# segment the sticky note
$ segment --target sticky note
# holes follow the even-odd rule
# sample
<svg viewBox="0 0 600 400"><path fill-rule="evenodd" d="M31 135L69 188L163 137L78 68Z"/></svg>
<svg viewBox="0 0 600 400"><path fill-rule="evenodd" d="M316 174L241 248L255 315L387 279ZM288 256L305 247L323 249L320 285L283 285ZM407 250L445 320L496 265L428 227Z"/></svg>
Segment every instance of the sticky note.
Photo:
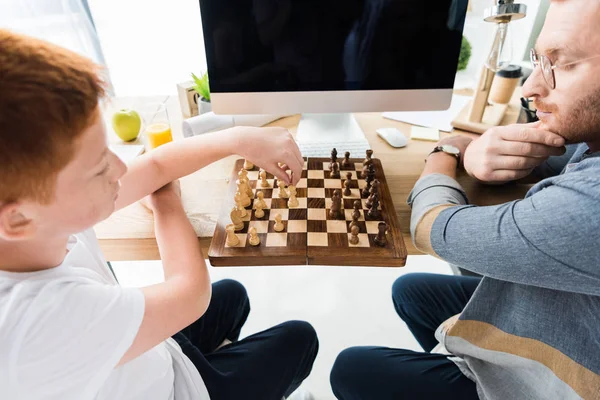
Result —
<svg viewBox="0 0 600 400"><path fill-rule="evenodd" d="M438 129L433 128L429 128L418 126L412 126L411 131L411 139L431 141L435 141L436 142L440 140L440 134Z"/></svg>

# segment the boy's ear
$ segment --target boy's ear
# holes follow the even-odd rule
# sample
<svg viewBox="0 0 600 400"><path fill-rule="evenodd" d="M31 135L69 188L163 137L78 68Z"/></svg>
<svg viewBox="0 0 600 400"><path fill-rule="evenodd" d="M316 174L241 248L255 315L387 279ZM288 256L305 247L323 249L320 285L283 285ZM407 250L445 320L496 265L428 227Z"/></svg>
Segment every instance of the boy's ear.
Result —
<svg viewBox="0 0 600 400"><path fill-rule="evenodd" d="M25 214L23 205L17 202L0 204L0 239L8 241L25 240L31 237L35 234L35 226L32 219L28 218Z"/></svg>

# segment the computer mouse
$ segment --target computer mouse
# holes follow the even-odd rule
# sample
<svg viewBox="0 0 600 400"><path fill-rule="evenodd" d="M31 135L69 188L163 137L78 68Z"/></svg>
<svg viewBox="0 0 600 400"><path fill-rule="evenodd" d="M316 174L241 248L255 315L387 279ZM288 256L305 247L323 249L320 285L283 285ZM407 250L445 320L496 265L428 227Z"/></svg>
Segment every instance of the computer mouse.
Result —
<svg viewBox="0 0 600 400"><path fill-rule="evenodd" d="M396 128L381 128L376 130L377 134L389 144L393 147L399 148L407 146L408 141L404 134Z"/></svg>

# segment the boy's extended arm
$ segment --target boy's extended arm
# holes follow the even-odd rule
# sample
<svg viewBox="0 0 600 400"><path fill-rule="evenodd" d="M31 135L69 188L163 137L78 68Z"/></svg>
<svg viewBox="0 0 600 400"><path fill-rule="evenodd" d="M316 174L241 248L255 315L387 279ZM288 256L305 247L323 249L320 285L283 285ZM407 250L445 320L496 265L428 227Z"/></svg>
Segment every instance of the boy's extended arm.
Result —
<svg viewBox="0 0 600 400"><path fill-rule="evenodd" d="M156 235L165 274L165 282L142 288L145 304L143 320L133 343L120 361L119 365L127 363L170 337L202 316L208 307L211 296L211 284L208 271L194 231L182 206L177 183L171 183L149 197L150 207L154 213Z"/></svg>
<svg viewBox="0 0 600 400"><path fill-rule="evenodd" d="M277 128L236 127L217 132L210 133L169 143L137 158L129 167L128 172L120 179L121 187L116 205L117 210L127 206L154 192L168 183L194 172L224 157L235 154L247 159L288 183L289 177L285 171L286 166L294 172L294 185L300 179L303 166L303 158L294 140L286 129ZM286 164L282 168L277 163Z"/></svg>

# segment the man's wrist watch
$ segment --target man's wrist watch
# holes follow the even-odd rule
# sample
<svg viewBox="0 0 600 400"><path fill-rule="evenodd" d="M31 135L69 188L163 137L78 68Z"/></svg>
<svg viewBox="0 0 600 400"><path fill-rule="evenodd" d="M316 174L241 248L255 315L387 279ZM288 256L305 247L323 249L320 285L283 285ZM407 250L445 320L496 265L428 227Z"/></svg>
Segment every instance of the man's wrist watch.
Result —
<svg viewBox="0 0 600 400"><path fill-rule="evenodd" d="M446 144L435 147L433 150L429 155L439 152L442 152L450 155L455 157L457 161L458 164L460 164L460 160L461 154L460 150L456 147L452 145Z"/></svg>

